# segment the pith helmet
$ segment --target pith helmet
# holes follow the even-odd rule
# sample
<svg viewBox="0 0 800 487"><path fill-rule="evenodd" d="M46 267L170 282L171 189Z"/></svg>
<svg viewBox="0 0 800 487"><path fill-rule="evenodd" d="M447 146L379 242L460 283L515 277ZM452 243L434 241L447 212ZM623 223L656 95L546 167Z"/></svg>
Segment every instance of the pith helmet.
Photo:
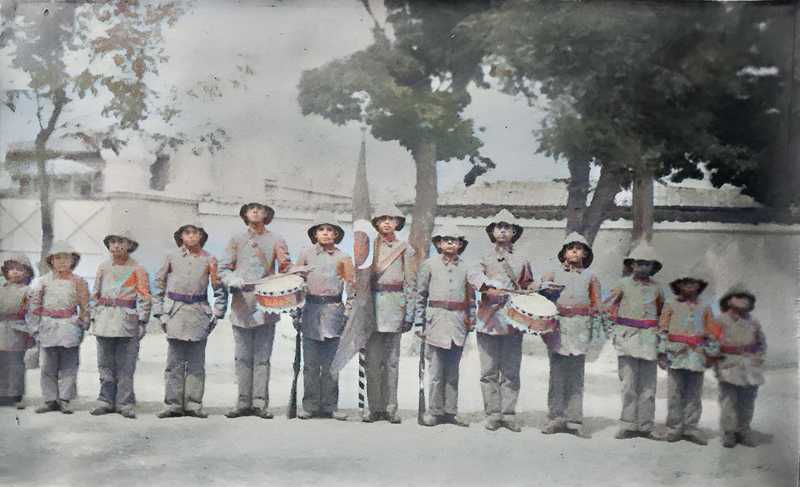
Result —
<svg viewBox="0 0 800 487"><path fill-rule="evenodd" d="M201 223L192 223L183 225L175 231L173 236L177 246L180 247L183 245L182 237L182 233L187 229L192 228L196 229L201 235L200 242L200 247L204 247L204 246L208 239L208 234L203 228Z"/></svg>
<svg viewBox="0 0 800 487"><path fill-rule="evenodd" d="M653 270L651 275L654 275L660 271L663 267L660 261L660 258L654 248L647 242L643 241L636 245L634 248L623 262L627 265L632 265L633 262L639 260L653 262Z"/></svg>
<svg viewBox="0 0 800 487"><path fill-rule="evenodd" d="M521 236L523 232L523 227L518 222L517 218L508 210L504 208L494 216L491 223L485 227L487 233L491 242L494 243L495 239L493 233L494 228L501 223L505 223L509 225L513 228L515 233L511 240L512 243L516 242Z"/></svg>
<svg viewBox="0 0 800 487"><path fill-rule="evenodd" d="M325 225L329 225L334 228L337 232L334 242L338 244L344 239L344 231L340 224L338 219L335 214L329 211L322 211L317 214L307 232L308 235L312 243L316 244L317 242L315 233L318 227Z"/></svg>
<svg viewBox="0 0 800 487"><path fill-rule="evenodd" d="M587 240L580 234L576 232L571 232L564 240L561 248L557 256L559 261L563 263L565 260L565 254L568 246L574 243L581 244L584 248L585 252L585 256L583 260L583 267L588 268L593 261L593 251Z"/></svg>
<svg viewBox="0 0 800 487"><path fill-rule="evenodd" d="M52 260L55 255L62 254L71 254L73 262L71 266L72 271L76 268L82 256L66 241L57 241L52 246L45 259L49 267L52 269L53 265Z"/></svg>
<svg viewBox="0 0 800 487"><path fill-rule="evenodd" d="M266 213L264 220L264 224L267 225L272 221L275 212L273 208L268 205L261 203L255 202L251 202L245 204L241 206L239 213L240 217L247 226L248 222L246 213L249 209L254 208L263 208Z"/></svg>
<svg viewBox="0 0 800 487"><path fill-rule="evenodd" d="M377 204L372 213L373 215L371 222L373 226L377 231L377 221L382 217L388 216L396 218L398 222L396 229L396 231L401 231L405 224L406 219L402 212L392 203L388 203Z"/></svg>
<svg viewBox="0 0 800 487"><path fill-rule="evenodd" d="M132 253L138 248L139 244L132 236L131 232L127 229L120 229L105 236L103 242L107 249L109 248L110 240L114 238L124 239L128 241L128 252Z"/></svg>
<svg viewBox="0 0 800 487"><path fill-rule="evenodd" d="M463 253L467 246L468 242L462 231L452 224L446 224L439 231L435 231L432 240L435 245L437 245L439 241L446 237L457 239L462 243L459 254Z"/></svg>

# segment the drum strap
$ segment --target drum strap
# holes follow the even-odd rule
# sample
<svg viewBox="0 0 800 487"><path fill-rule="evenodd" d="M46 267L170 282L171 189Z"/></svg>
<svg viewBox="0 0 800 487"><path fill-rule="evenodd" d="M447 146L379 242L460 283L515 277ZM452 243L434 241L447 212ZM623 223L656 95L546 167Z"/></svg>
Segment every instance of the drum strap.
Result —
<svg viewBox="0 0 800 487"><path fill-rule="evenodd" d="M264 268L266 274L271 273L272 267L269 261L259 246L258 243L251 239L251 245L257 257Z"/></svg>
<svg viewBox="0 0 800 487"><path fill-rule="evenodd" d="M482 294L481 299L481 305L477 313L477 317L484 323L488 323L497 311L498 311L504 306L507 301L507 297L496 300L485 294ZM517 289L518 287L514 273L509 263L507 258L502 258L502 260L498 259L506 275L511 282L514 289Z"/></svg>

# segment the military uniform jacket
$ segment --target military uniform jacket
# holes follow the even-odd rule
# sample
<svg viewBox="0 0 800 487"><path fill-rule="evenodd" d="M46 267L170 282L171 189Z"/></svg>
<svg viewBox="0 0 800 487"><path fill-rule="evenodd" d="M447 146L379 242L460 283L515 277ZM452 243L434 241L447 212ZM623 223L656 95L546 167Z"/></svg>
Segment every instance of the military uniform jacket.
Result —
<svg viewBox="0 0 800 487"><path fill-rule="evenodd" d="M28 324L33 333L38 333L38 340L42 347L76 347L80 345L85 329L89 327L88 314L89 291L86 280L72 273L69 278L64 279L56 278L53 273L49 273L35 280L31 286L30 301L30 311L28 315Z"/></svg>
<svg viewBox="0 0 800 487"><path fill-rule="evenodd" d="M315 244L300 255L296 265L301 266L309 265L315 267L306 275L307 295L302 314L302 332L305 337L319 341L340 336L346 323L345 307L349 308L353 298L355 274L351 257L334 246L331 250L325 250L321 245ZM318 302L314 297L321 297L332 302ZM347 304L342 303L343 290L347 295Z"/></svg>
<svg viewBox="0 0 800 487"><path fill-rule="evenodd" d="M151 309L151 298L147 273L135 260L129 258L124 265L114 265L111 260L102 263L98 268L94 287L92 309L93 334L102 337L139 337L139 322L145 322L149 321Z"/></svg>
<svg viewBox="0 0 800 487"><path fill-rule="evenodd" d="M5 282L0 287L0 351L9 352L26 351L29 330L25 320L29 301L28 297L29 287L24 285Z"/></svg>
<svg viewBox="0 0 800 487"><path fill-rule="evenodd" d="M492 252L482 258L479 267L473 271L469 272L469 280L474 289L479 289L484 285L500 289L526 289L533 281L532 269L527 258L520 254L514 252L512 247L507 248L496 246ZM509 299L508 295L492 296L483 293L476 314L476 332L494 335L518 334L522 332L510 326L503 314L498 312Z"/></svg>
<svg viewBox="0 0 800 487"><path fill-rule="evenodd" d="M442 255L435 255L426 260L420 267L417 278L416 290L415 325L425 326L424 335L427 343L440 348L450 349L452 344L463 348L469 330L475 321L475 306L474 289L469 285L467 266L458 255L450 261ZM452 308L460 307L461 309L446 309L438 303L453 303Z"/></svg>
<svg viewBox="0 0 800 487"><path fill-rule="evenodd" d="M555 351L562 355L582 355L587 353L590 347L591 338L591 325L592 315L599 310L601 287L599 281L593 272L587 269L561 266L546 277L557 285L564 286L556 302L559 313L558 319L559 325L558 345Z"/></svg>
<svg viewBox="0 0 800 487"><path fill-rule="evenodd" d="M193 253L184 247L177 251L168 255L155 277L155 291L153 295L153 315L161 317L162 322L166 324L167 338L189 341L198 341L206 339L209 333L209 327L212 316L219 319L223 318L227 309L227 291L217 277L217 263L215 258L203 250ZM214 294L213 313L207 297L209 283Z"/></svg>
<svg viewBox="0 0 800 487"><path fill-rule="evenodd" d="M715 368L716 374L719 381L741 386L749 386L760 385L765 382L763 367L767 347L766 340L759 322L754 317L741 318L728 313L723 313L717 320L721 332L720 341L720 359Z"/></svg>
<svg viewBox="0 0 800 487"><path fill-rule="evenodd" d="M682 369L700 372L705 372L706 355L703 346L705 337L713 337L716 333L712 312L709 306L703 303L679 300L673 296L665 305L660 316L659 325L662 335L659 345L659 353L667 353L671 369Z"/></svg>
<svg viewBox="0 0 800 487"><path fill-rule="evenodd" d="M619 356L627 356L647 360L656 360L657 356L658 336L658 328L657 324L664 301L664 293L660 284L656 280L639 281L629 277L624 277L610 292L609 300L612 306L612 312L615 322L612 333L612 340ZM651 327L643 328L619 324L623 322L643 322L652 323Z"/></svg>
<svg viewBox="0 0 800 487"><path fill-rule="evenodd" d="M415 253L412 247L406 242L395 239L390 241L378 236L375 242L374 259L372 270L372 279L376 316L376 331L381 332L400 332L405 322L413 323L414 295L414 289L416 278L413 259Z"/></svg>
<svg viewBox="0 0 800 487"><path fill-rule="evenodd" d="M263 233L259 234L248 228L245 232L233 237L226 248L224 256L220 264L220 278L225 285L229 286L237 281L252 282L273 274L277 271L281 273L287 271L291 264L287 245L283 238L265 229ZM234 292L231 301L231 321L234 326L249 328L262 325L266 323L276 323L279 319L278 315L264 313L258 310L253 286L247 286Z"/></svg>

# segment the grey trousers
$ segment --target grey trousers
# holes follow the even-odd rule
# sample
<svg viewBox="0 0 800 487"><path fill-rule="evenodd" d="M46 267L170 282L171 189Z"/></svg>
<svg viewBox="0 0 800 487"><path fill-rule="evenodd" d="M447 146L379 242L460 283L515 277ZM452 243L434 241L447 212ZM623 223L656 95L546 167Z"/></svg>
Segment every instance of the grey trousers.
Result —
<svg viewBox="0 0 800 487"><path fill-rule="evenodd" d="M481 369L480 383L484 404L485 415L493 419L502 419L503 416L514 415L520 388L520 375L522 338L522 334L492 335L477 332L477 340Z"/></svg>
<svg viewBox="0 0 800 487"><path fill-rule="evenodd" d="M15 398L19 396L23 396L25 392L25 384L26 368L24 360L25 351L0 351L0 397L7 398Z"/></svg>
<svg viewBox="0 0 800 487"><path fill-rule="evenodd" d="M568 356L549 351L549 361L548 418L552 421L557 421L565 423L583 423L583 401L585 370L585 355L572 355Z"/></svg>
<svg viewBox="0 0 800 487"><path fill-rule="evenodd" d="M274 323L251 328L233 327L233 331L235 346L235 366L238 388L237 408L248 408L253 407L264 409L268 407L269 399L270 361L274 342L275 328Z"/></svg>
<svg viewBox="0 0 800 487"><path fill-rule="evenodd" d="M314 340L303 336L303 393L302 406L305 411L312 414L321 413L334 413L338 407L338 373L332 374L330 367L338 346L339 338L329 338L322 341Z"/></svg>
<svg viewBox="0 0 800 487"><path fill-rule="evenodd" d="M459 376L459 367L463 348L451 344L451 349L445 349L427 344L428 371L430 379L428 413L433 416L440 416L444 414L457 415Z"/></svg>
<svg viewBox="0 0 800 487"><path fill-rule="evenodd" d="M655 398L657 382L657 362L653 360L647 360L626 356L618 356L618 370L620 379L622 383L622 411L620 421L623 428L633 431L650 432L653 428L655 412Z"/></svg>
<svg viewBox="0 0 800 487"><path fill-rule="evenodd" d="M739 386L724 382L719 382L719 401L721 410L720 423L721 430L726 433L733 432L744 433L750 431L750 425L754 412L754 408L758 390L758 386Z"/></svg>
<svg viewBox="0 0 800 487"><path fill-rule="evenodd" d="M205 372L205 352L207 340L195 341L187 341L175 339L168 339L167 363L165 371L165 404L173 411L196 411L201 409L204 392Z"/></svg>
<svg viewBox="0 0 800 487"><path fill-rule="evenodd" d="M51 402L59 400L69 401L77 397L77 376L79 365L79 347L41 347L41 386L44 402Z"/></svg>
<svg viewBox="0 0 800 487"><path fill-rule="evenodd" d="M97 336L97 358L100 386L98 401L107 407L119 409L131 408L135 405L134 378L139 349L139 339L130 337L103 337Z"/></svg>
<svg viewBox="0 0 800 487"><path fill-rule="evenodd" d="M696 430L702 411L702 393L704 376L704 372L693 371L682 369L668 369L668 389L667 393L668 403L668 412L666 425L669 432L678 432Z"/></svg>
<svg viewBox="0 0 800 487"><path fill-rule="evenodd" d="M384 413L395 414L398 408L397 401L398 380L401 333L383 332L374 331L370 337L366 346L366 370L369 411L373 413Z"/></svg>

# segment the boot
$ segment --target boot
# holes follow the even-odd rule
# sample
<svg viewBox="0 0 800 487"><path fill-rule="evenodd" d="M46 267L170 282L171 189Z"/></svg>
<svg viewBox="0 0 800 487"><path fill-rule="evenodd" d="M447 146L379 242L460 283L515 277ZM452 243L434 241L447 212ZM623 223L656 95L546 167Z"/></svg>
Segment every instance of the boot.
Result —
<svg viewBox="0 0 800 487"><path fill-rule="evenodd" d="M722 439L722 446L726 448L734 448L737 442L736 435L732 432L725 432Z"/></svg>
<svg viewBox="0 0 800 487"><path fill-rule="evenodd" d="M664 440L668 442L673 443L680 441L682 437L681 433L679 430L675 430L669 429L671 430L668 430L664 438Z"/></svg>
<svg viewBox="0 0 800 487"><path fill-rule="evenodd" d="M225 417L230 419L242 417L250 416L254 414L254 409L247 407L241 408L236 408L232 410L225 413Z"/></svg>
<svg viewBox="0 0 800 487"><path fill-rule="evenodd" d="M90 414L94 416L99 416L109 414L114 412L114 409L106 405L102 405L94 408L90 411Z"/></svg>
<svg viewBox="0 0 800 487"><path fill-rule="evenodd" d="M629 439L633 438L637 436L637 432L631 430L623 427L624 428L620 428L614 436L615 439Z"/></svg>
<svg viewBox="0 0 800 487"><path fill-rule="evenodd" d="M504 419L502 422L502 426L503 426L510 431L517 433L521 433L522 429L521 427L516 420L512 419Z"/></svg>
<svg viewBox="0 0 800 487"><path fill-rule="evenodd" d="M199 409L195 410L186 410L184 414L185 416L189 417L193 417L201 419L205 419L208 418L208 414L204 411L202 409Z"/></svg>
<svg viewBox="0 0 800 487"><path fill-rule="evenodd" d="M568 428L567 431L568 432L579 438L590 439L591 435L587 432L583 424L577 424L575 428Z"/></svg>
<svg viewBox="0 0 800 487"><path fill-rule="evenodd" d="M183 411L171 408L167 408L157 414L157 417L162 419L167 418L181 417L185 415Z"/></svg>
<svg viewBox="0 0 800 487"><path fill-rule="evenodd" d="M62 413L65 414L73 414L74 410L70 404L70 402L66 400L63 400L59 402L59 407Z"/></svg>
<svg viewBox="0 0 800 487"><path fill-rule="evenodd" d="M134 409L132 408L124 408L119 411L120 415L125 418L130 419L136 419L136 414Z"/></svg>
<svg viewBox="0 0 800 487"><path fill-rule="evenodd" d="M339 421L347 421L348 416L346 413L339 411L334 411L331 415L332 418Z"/></svg>
<svg viewBox="0 0 800 487"><path fill-rule="evenodd" d="M51 412L59 410L59 405L57 401L49 401L44 404L40 406L35 409L35 413L39 414Z"/></svg>
<svg viewBox="0 0 800 487"><path fill-rule="evenodd" d="M454 414L445 414L445 421L446 423L461 427L469 427L469 423L462 418Z"/></svg>
<svg viewBox="0 0 800 487"><path fill-rule="evenodd" d="M502 425L502 421L500 419L496 418L490 418L492 417L488 418L484 426L487 430L491 431L495 431L499 429Z"/></svg>
<svg viewBox="0 0 800 487"><path fill-rule="evenodd" d="M747 430L742 432L735 434L735 438L738 443L744 446L749 447L756 447L757 445L750 430Z"/></svg>
<svg viewBox="0 0 800 487"><path fill-rule="evenodd" d="M262 419L271 419L275 416L265 408L258 408L253 410L253 415Z"/></svg>
<svg viewBox="0 0 800 487"><path fill-rule="evenodd" d="M394 424L401 424L402 420L400 416L400 415L395 412L393 413L386 413L385 418L389 423Z"/></svg>
<svg viewBox="0 0 800 487"><path fill-rule="evenodd" d="M691 442L701 446L707 446L707 440L703 434L698 430L694 429L688 431L684 433L684 438Z"/></svg>
<svg viewBox="0 0 800 487"><path fill-rule="evenodd" d="M546 434L548 435L566 431L566 425L564 422L556 420L550 420L545 426L542 430L542 434Z"/></svg>
<svg viewBox="0 0 800 487"><path fill-rule="evenodd" d="M369 412L369 413L362 417L362 422L368 423L372 423L378 421L379 421L384 418L383 417L382 413L376 412Z"/></svg>

